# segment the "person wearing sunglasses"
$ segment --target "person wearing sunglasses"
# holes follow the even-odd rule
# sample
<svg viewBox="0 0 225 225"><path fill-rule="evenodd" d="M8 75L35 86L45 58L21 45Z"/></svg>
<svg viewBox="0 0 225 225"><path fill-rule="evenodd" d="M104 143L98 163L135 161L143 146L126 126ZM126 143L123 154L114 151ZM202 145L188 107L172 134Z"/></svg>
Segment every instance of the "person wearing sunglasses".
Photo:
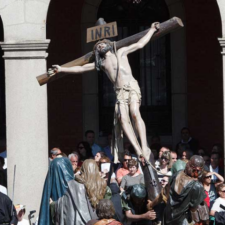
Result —
<svg viewBox="0 0 225 225"><path fill-rule="evenodd" d="M169 181L169 177L168 176L164 176L161 180L161 182L160 182L162 187L164 188L168 183Z"/></svg>
<svg viewBox="0 0 225 225"><path fill-rule="evenodd" d="M217 191L220 197L216 199L211 209L210 214L211 216L215 216L216 225L217 223L218 218L220 218L220 222L222 222L221 220L223 217L223 223L219 223L221 224L225 224L224 211L225 213L225 184L223 183L217 186ZM221 213L222 211L222 215Z"/></svg>
<svg viewBox="0 0 225 225"><path fill-rule="evenodd" d="M120 185L121 182L123 177L129 173L128 164L129 160L133 159L132 158L131 152L127 150L124 151L124 156L122 164L122 168L118 169L116 172L116 178L119 185ZM141 173L139 169L138 170L139 175Z"/></svg>
<svg viewBox="0 0 225 225"><path fill-rule="evenodd" d="M123 176L127 175L129 173L128 166L128 161L132 159L131 153L127 150L124 151L124 156L122 164L122 168L118 169L116 172L116 178L119 185L120 185L120 184L122 180Z"/></svg>
<svg viewBox="0 0 225 225"><path fill-rule="evenodd" d="M77 165L80 166L81 166L83 162L87 159L93 158L92 157L92 150L88 142L82 141L83 142L79 142L77 146L77 150L80 155L80 164Z"/></svg>
<svg viewBox="0 0 225 225"><path fill-rule="evenodd" d="M163 153L169 151L170 151L170 149L166 147L161 147L159 151L158 158L155 162L155 166L158 170L160 164L160 160L162 156Z"/></svg>
<svg viewBox="0 0 225 225"><path fill-rule="evenodd" d="M60 148L56 147L54 149L53 147L50 151L50 161L51 161L57 157L57 155L61 153L62 151L61 152Z"/></svg>
<svg viewBox="0 0 225 225"><path fill-rule="evenodd" d="M166 175L166 176L170 176L172 175L171 170L172 165L171 154L169 151L164 151L166 152L163 152L159 162L160 162L160 164L158 168L157 167L158 172L157 172L159 180L161 183L161 179Z"/></svg>
<svg viewBox="0 0 225 225"><path fill-rule="evenodd" d="M216 187L224 182L224 178L216 172L204 171L201 178L201 181L203 185L205 192L208 197L207 199L207 196L205 200L210 210L214 202L218 196L217 197ZM216 176L218 181L214 184L213 182L212 184L212 176L214 175ZM209 203L208 201L209 199Z"/></svg>

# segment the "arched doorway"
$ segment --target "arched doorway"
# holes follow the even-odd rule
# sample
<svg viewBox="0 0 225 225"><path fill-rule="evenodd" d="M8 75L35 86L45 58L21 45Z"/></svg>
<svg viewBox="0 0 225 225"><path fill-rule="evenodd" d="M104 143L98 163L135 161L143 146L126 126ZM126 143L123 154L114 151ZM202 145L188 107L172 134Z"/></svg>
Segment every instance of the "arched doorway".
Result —
<svg viewBox="0 0 225 225"><path fill-rule="evenodd" d="M171 33L170 45L171 53L171 83L172 121L172 135L161 136L162 143L175 146L180 138L180 124L186 124L187 120L187 109L186 76L186 47L185 38L186 26L177 32ZM87 75L82 78L83 84L83 106L84 110L83 119L83 125L85 129L89 128L90 124L99 136L99 141L103 143L106 141L101 135L103 133L99 133L99 121L101 118L99 115L99 107L96 108L96 104L99 105L99 89L98 80L98 76L96 72L91 72ZM85 43L86 33L86 29L94 25L97 19L98 11L100 5L102 1L100 0L96 0L90 4L87 0L82 8L81 26L82 28L82 53L84 54L93 49L93 46ZM169 10L170 17L178 16L185 23L185 11L184 2L181 0L164 0ZM117 0L111 2L118 2Z"/></svg>
<svg viewBox="0 0 225 225"><path fill-rule="evenodd" d="M198 1L193 2L187 1L185 3L186 17L186 46L187 52L186 56L187 64L187 106L188 124L193 136L197 138L202 146L209 152L210 152L214 143L223 143L223 105L223 85L221 48L217 39L222 36L222 22L218 4L214 1L209 0L205 5ZM206 17L210 13L210 20Z"/></svg>
<svg viewBox="0 0 225 225"><path fill-rule="evenodd" d="M147 133L149 136L156 135L172 135L171 92L170 55L170 37L168 35L158 40L149 43L141 50L131 54L128 56L134 77L137 79L141 88L142 96L141 112L146 125ZM137 33L148 28L154 21L162 22L167 20L170 18L168 8L164 0L150 1L142 1L138 4L133 4L130 2L119 0L115 1L106 0L101 2L99 7L97 16L98 18L102 17L107 22L117 21L119 36L113 40L119 40ZM115 100L115 96L113 88L107 77L102 73L100 73L99 86L99 119L99 130L103 133L109 133L112 129Z"/></svg>

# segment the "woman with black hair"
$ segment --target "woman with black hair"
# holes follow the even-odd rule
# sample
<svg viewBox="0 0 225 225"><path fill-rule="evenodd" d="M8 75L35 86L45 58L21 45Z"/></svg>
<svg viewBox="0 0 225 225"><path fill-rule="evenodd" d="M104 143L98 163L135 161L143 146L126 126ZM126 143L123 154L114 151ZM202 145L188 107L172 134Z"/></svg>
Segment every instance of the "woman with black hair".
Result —
<svg viewBox="0 0 225 225"><path fill-rule="evenodd" d="M81 166L84 160L85 161L87 159L93 158L92 157L92 150L88 142L82 141L80 142L79 142L77 146L77 150L80 156L80 164L77 166Z"/></svg>

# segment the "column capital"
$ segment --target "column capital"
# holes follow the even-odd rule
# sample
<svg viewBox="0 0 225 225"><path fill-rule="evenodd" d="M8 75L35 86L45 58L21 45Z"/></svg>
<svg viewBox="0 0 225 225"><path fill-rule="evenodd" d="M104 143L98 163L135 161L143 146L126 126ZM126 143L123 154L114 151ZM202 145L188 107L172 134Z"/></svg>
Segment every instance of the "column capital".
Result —
<svg viewBox="0 0 225 225"><path fill-rule="evenodd" d="M15 42L9 41L11 42L0 42L1 47L4 52L4 54L3 58L8 59L6 60L15 59L19 60L28 59L43 59L47 58L48 54L47 55L46 51L48 48L50 41L51 40L44 40L42 41L31 41Z"/></svg>
<svg viewBox="0 0 225 225"><path fill-rule="evenodd" d="M224 55L225 55L225 37L221 38L218 38L218 40L220 44L221 48L222 46L222 50L221 54Z"/></svg>

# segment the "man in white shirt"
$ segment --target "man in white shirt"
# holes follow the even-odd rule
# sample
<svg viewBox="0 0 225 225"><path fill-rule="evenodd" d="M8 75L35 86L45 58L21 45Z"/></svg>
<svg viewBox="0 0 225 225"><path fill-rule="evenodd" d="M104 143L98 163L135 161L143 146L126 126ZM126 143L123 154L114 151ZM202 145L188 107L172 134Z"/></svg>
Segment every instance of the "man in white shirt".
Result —
<svg viewBox="0 0 225 225"><path fill-rule="evenodd" d="M225 211L225 209L222 208L221 205L225 207L225 184L220 184L217 188L218 192L220 196L220 197L216 199L211 209L210 214L211 216L215 216L216 211L217 212L220 212Z"/></svg>

